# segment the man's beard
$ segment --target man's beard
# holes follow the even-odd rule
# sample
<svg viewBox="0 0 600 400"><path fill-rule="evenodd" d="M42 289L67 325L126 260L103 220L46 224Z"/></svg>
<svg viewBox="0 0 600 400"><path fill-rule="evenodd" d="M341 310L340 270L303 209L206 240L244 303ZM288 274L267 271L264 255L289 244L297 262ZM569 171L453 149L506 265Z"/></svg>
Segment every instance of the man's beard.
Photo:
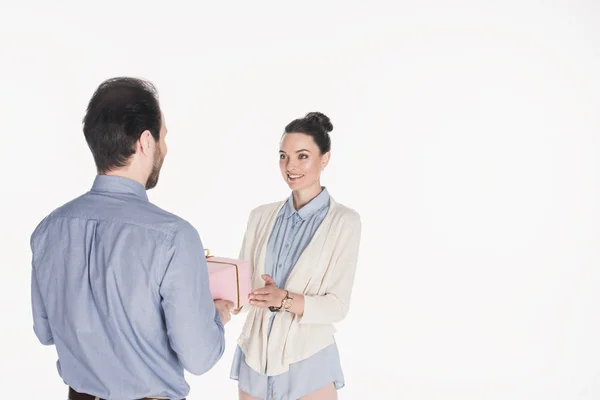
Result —
<svg viewBox="0 0 600 400"><path fill-rule="evenodd" d="M147 180L145 187L146 190L152 189L157 185L161 168L164 160L158 146L157 145L154 156L154 164L151 172Z"/></svg>

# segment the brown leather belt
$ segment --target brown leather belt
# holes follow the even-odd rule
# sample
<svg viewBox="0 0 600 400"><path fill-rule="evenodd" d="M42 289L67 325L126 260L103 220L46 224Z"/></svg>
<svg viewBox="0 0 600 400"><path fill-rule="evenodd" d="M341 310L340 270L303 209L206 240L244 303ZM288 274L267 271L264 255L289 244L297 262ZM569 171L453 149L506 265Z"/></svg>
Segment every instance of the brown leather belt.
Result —
<svg viewBox="0 0 600 400"><path fill-rule="evenodd" d="M98 397L93 396L88 394L80 393L71 388L69 388L69 400L105 400ZM138 399L141 400L154 400L165 399L167 398L155 397L147 397L143 399ZM186 400L185 398L181 400Z"/></svg>

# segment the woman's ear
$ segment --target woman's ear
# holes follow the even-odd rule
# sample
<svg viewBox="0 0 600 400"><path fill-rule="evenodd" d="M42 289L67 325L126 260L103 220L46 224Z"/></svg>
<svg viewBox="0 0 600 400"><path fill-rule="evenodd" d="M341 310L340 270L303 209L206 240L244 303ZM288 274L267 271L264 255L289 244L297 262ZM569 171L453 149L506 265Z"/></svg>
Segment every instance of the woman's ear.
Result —
<svg viewBox="0 0 600 400"><path fill-rule="evenodd" d="M330 160L330 152L328 152L324 154L321 159L321 170L324 170L325 166L326 168Z"/></svg>

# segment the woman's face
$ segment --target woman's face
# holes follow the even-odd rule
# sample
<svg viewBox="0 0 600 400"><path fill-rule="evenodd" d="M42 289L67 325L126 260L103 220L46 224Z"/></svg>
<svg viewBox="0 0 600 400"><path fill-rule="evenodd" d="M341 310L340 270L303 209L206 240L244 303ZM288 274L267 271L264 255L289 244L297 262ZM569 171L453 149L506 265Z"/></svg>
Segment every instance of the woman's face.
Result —
<svg viewBox="0 0 600 400"><path fill-rule="evenodd" d="M301 133L286 133L282 138L280 145L280 169L283 177L290 188L295 191L313 187L316 186L320 187L320 175L322 170L327 166L330 156L330 152L321 155L318 147L311 136Z"/></svg>

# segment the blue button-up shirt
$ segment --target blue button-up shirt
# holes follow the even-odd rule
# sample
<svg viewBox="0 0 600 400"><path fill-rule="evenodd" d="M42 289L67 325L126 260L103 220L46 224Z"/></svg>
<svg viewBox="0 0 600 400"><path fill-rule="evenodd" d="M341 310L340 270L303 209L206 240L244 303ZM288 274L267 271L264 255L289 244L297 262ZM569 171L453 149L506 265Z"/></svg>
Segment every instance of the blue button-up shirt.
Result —
<svg viewBox="0 0 600 400"><path fill-rule="evenodd" d="M184 368L197 376L207 371L221 358L224 350L224 332L219 313L215 309L209 289L207 266L200 237L197 232L188 222L151 204L143 186L137 182L123 177L99 175L95 180L91 191L55 210L38 225L31 237L32 261L32 307L35 334L43 344L55 344L58 355L57 369L65 383L77 391L108 399L132 399L152 396L180 399L189 394L189 387L184 378Z"/></svg>
<svg viewBox="0 0 600 400"><path fill-rule="evenodd" d="M344 386L344 378L337 347L335 343L306 359L289 366L289 371L280 375L268 377L253 370L246 364L244 355L239 346L236 348L230 378L237 380L240 389L253 397L263 400L293 400L303 397L332 382L338 390ZM265 262L265 273L270 274L278 287L284 287L287 279L301 255L306 248L329 211L330 195L326 187L312 200L296 212L292 194L278 214L267 244L267 254ZM271 313L268 331L270 335L273 321L281 312Z"/></svg>

